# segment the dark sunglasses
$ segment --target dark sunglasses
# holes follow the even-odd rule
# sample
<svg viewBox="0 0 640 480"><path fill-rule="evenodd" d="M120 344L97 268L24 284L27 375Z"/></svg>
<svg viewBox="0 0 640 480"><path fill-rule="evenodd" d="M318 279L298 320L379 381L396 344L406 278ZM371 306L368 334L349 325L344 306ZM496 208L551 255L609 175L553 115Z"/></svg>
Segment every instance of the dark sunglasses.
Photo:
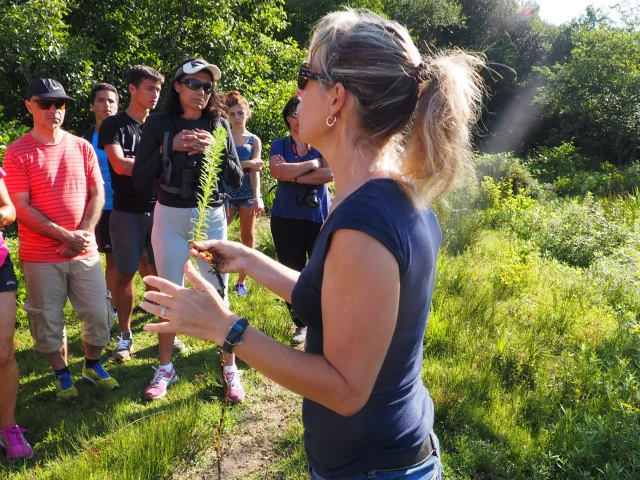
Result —
<svg viewBox="0 0 640 480"><path fill-rule="evenodd" d="M49 110L53 104L57 110L66 110L66 99L39 99L37 100L28 100L31 102L37 104L39 109L45 110Z"/></svg>
<svg viewBox="0 0 640 480"><path fill-rule="evenodd" d="M298 118L298 114L297 110L292 110L294 111L290 111L287 116L291 118Z"/></svg>
<svg viewBox="0 0 640 480"><path fill-rule="evenodd" d="M186 79L180 80L180 83L184 84L187 88L193 91L197 91L202 88L205 94L210 94L213 88L213 84L208 82L203 82L194 78L188 78Z"/></svg>
<svg viewBox="0 0 640 480"><path fill-rule="evenodd" d="M325 79L324 75L319 74L311 70L308 63L304 61L301 65L298 71L297 86L300 90L304 90L309 80L320 81L321 79Z"/></svg>

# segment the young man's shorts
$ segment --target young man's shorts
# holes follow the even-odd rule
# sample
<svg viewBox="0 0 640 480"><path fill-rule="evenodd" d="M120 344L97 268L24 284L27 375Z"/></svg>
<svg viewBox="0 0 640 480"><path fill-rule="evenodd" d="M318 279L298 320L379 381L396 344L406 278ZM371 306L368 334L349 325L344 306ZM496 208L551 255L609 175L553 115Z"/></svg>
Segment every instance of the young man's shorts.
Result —
<svg viewBox="0 0 640 480"><path fill-rule="evenodd" d="M101 253L112 253L112 249L109 222L110 217L112 210L103 210L103 211L97 225L96 224L95 232L96 240L98 247L98 251Z"/></svg>
<svg viewBox="0 0 640 480"><path fill-rule="evenodd" d="M224 205L228 207L235 208L245 207L251 209L253 205L253 200L251 199L239 199L237 200L226 197L224 201Z"/></svg>
<svg viewBox="0 0 640 480"><path fill-rule="evenodd" d="M0 267L0 292L16 291L18 288L18 282L14 271L13 264L9 255L8 254L4 262Z"/></svg>
<svg viewBox="0 0 640 480"><path fill-rule="evenodd" d="M132 213L113 210L110 216L109 223L111 242L113 252L117 271L121 273L132 275L138 271L140 259L146 247L148 254L148 258L150 266L155 266L155 261L151 241L151 235L153 224L153 212L145 213Z"/></svg>
<svg viewBox="0 0 640 480"><path fill-rule="evenodd" d="M66 331L64 323L64 308L68 298L76 311L80 320L83 324L82 337L85 342L96 347L103 347L109 344L111 327L114 321L113 313L107 295L106 285L99 255L85 259L46 263L20 261L24 275L27 293L27 298L23 308L27 314L32 336L35 342L35 351L46 354L53 353L59 350L66 341Z"/></svg>

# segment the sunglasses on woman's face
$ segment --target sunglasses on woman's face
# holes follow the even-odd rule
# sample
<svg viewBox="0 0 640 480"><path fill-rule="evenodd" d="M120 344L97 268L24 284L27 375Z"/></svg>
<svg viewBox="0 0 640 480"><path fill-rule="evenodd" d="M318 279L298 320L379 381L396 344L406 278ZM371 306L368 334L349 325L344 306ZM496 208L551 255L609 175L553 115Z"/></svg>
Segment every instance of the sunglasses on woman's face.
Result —
<svg viewBox="0 0 640 480"><path fill-rule="evenodd" d="M193 91L197 91L203 88L204 94L210 94L213 88L213 84L209 82L203 82L194 78L188 78L180 81L180 83L184 84L187 88Z"/></svg>
<svg viewBox="0 0 640 480"><path fill-rule="evenodd" d="M298 118L298 113L295 109L294 111L290 111L288 114L288 117L296 119Z"/></svg>
<svg viewBox="0 0 640 480"><path fill-rule="evenodd" d="M309 66L308 62L303 62L298 71L297 87L301 90L304 90L309 80L319 81L324 78L324 76L312 71Z"/></svg>
<svg viewBox="0 0 640 480"><path fill-rule="evenodd" d="M57 110L66 110L66 99L39 99L37 100L30 100L30 102L37 104L39 109L45 110L49 110L53 104Z"/></svg>

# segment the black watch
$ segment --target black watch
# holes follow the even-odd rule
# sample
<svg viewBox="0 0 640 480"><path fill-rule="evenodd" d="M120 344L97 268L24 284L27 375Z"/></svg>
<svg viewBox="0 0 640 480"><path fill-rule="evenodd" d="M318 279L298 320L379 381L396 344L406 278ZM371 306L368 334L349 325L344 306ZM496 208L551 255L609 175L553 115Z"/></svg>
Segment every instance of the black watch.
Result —
<svg viewBox="0 0 640 480"><path fill-rule="evenodd" d="M250 324L246 318L241 318L234 323L225 339L225 341L222 346L223 352L231 353L235 345L242 343L241 337L246 328Z"/></svg>

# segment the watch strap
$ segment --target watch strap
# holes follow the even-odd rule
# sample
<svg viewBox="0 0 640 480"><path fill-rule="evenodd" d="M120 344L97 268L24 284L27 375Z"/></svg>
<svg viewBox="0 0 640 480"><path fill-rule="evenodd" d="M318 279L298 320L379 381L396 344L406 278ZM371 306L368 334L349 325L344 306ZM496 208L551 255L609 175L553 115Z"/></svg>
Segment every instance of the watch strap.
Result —
<svg viewBox="0 0 640 480"><path fill-rule="evenodd" d="M250 324L246 318L240 318L231 326L228 334L225 339L225 341L222 346L223 352L231 353L235 345L242 343L241 337L246 328Z"/></svg>

